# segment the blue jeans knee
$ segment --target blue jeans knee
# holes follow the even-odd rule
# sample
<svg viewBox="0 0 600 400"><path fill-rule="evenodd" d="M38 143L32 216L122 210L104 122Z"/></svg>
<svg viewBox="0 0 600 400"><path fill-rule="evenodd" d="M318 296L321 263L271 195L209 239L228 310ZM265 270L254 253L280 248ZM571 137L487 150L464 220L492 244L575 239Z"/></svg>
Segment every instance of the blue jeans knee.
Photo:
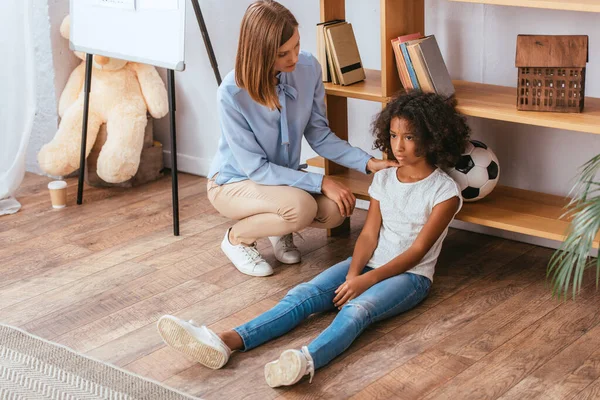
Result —
<svg viewBox="0 0 600 400"><path fill-rule="evenodd" d="M372 321L372 314L370 310L369 311L370 306L356 299L353 299L343 306L340 312L340 316L347 319L347 321L355 325L356 329L360 332L366 328Z"/></svg>

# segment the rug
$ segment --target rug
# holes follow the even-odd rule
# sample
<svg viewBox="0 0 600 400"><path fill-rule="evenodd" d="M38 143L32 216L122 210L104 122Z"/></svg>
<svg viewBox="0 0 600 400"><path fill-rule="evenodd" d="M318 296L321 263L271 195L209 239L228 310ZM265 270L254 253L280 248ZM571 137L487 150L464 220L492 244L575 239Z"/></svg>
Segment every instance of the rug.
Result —
<svg viewBox="0 0 600 400"><path fill-rule="evenodd" d="M141 399L179 400L195 398L169 388L150 380L105 363L77 353L65 347L48 341L16 328L0 324L0 399L70 399L108 399L112 400Z"/></svg>

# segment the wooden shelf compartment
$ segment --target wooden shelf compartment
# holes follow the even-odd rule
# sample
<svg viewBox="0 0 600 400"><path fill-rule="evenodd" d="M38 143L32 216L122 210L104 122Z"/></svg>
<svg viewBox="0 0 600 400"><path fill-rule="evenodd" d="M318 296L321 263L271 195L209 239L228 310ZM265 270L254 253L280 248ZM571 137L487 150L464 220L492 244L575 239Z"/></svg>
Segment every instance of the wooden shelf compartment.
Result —
<svg viewBox="0 0 600 400"><path fill-rule="evenodd" d="M456 97L458 101L458 111L465 115L524 124L575 131L600 134L600 98L586 97L583 113L571 113L524 111L516 110L516 88L502 86L455 80ZM376 101L384 103L388 102L389 98L382 95L380 80L380 71L367 70L367 80L353 85L344 86L325 83L326 93L330 95Z"/></svg>
<svg viewBox="0 0 600 400"><path fill-rule="evenodd" d="M365 69L366 80L347 86L335 85L330 82L324 83L326 94L343 97L360 99L385 103L389 101L389 98L384 96L383 94L381 82L381 71L377 70Z"/></svg>
<svg viewBox="0 0 600 400"><path fill-rule="evenodd" d="M393 38L415 32L424 32L425 22L425 0L380 0L380 15L381 71L365 69L366 80L349 86L334 85L330 83L325 83L325 92L329 95L387 103L393 94L402 88L396 66L395 56L390 43ZM338 19L345 19L345 0L320 0L320 22Z"/></svg>
<svg viewBox="0 0 600 400"><path fill-rule="evenodd" d="M503 186L498 185L492 193L485 198L476 202L470 203L465 202L463 208L456 217L457 220L518 233L559 241L564 240L570 222L559 217L564 214L564 206L568 203L568 199L558 196ZM368 189L371 183L372 175L366 175L353 170L349 170L329 176L349 187L358 199L369 200ZM322 159L317 157L309 160L309 165L317 166L322 165ZM600 248L600 232L594 241L594 248Z"/></svg>
<svg viewBox="0 0 600 400"><path fill-rule="evenodd" d="M308 158L306 162L309 166L321 168L325 169L325 161L323 157L318 156L309 159Z"/></svg>
<svg viewBox="0 0 600 400"><path fill-rule="evenodd" d="M485 118L512 122L568 130L600 134L600 99L596 98L586 97L584 111L580 113L543 112L527 111L520 111L516 109L517 88L455 80L453 81L456 91L456 96L458 103L458 111L466 115Z"/></svg>
<svg viewBox="0 0 600 400"><path fill-rule="evenodd" d="M534 8L559 10L568 11L595 12L600 12L600 0L451 0L449 1L483 4L506 6L514 6Z"/></svg>

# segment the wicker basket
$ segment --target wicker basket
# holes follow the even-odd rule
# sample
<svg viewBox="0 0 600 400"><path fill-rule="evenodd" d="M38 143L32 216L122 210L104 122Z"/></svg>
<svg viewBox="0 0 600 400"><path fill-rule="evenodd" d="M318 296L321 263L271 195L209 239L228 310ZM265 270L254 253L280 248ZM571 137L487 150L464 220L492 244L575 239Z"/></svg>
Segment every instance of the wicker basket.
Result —
<svg viewBox="0 0 600 400"><path fill-rule="evenodd" d="M160 178L163 176L162 170L164 166L163 163L163 153L162 144L153 139L153 118L148 114L148 122L145 131L144 138L144 142L140 157L140 161L137 173L130 179L124 182L118 183L109 183L101 179L97 174L97 161L101 150L107 138L106 124L102 124L99 130L95 143L86 160L86 167L84 173L85 183L91 186L98 187L135 187Z"/></svg>
<svg viewBox="0 0 600 400"><path fill-rule="evenodd" d="M585 84L586 64L588 60L588 37L580 35L572 36L558 36L518 35L517 41L516 64L518 68L517 103L517 109L527 111L578 112L583 111L585 96Z"/></svg>

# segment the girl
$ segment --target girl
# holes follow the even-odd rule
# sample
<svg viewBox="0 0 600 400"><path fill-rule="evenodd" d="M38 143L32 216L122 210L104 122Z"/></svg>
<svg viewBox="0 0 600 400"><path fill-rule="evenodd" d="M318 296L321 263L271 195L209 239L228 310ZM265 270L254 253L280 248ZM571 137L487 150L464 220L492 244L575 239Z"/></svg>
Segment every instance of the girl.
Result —
<svg viewBox="0 0 600 400"><path fill-rule="evenodd" d="M369 193L371 197L367 219L355 246L353 256L324 271L309 282L296 286L272 309L234 329L217 334L204 326L200 327L172 316L162 316L158 323L158 329L164 341L170 346L210 368L221 368L227 363L232 351L247 351L288 332L313 313L336 309L340 310L330 326L306 347L284 351L278 359L265 365L265 379L271 387L294 384L307 374L312 377L315 370L324 366L347 348L369 324L394 316L415 307L428 295L433 279L435 265L450 222L461 207L462 201L458 186L440 167L450 167L456 163L465 147L470 131L463 118L456 112L454 100L448 101L437 95L413 91L395 98L378 116L373 125L375 146L398 161L401 166L383 170L375 174Z"/></svg>
<svg viewBox="0 0 600 400"><path fill-rule="evenodd" d="M240 221L225 233L221 248L237 269L246 274L256 276L266 276L273 273L271 266L261 257L254 244L258 238L269 237L274 248L275 257L282 263L291 264L300 262L300 254L292 239L292 234L307 227L332 228L341 224L345 217L352 214L356 200L349 188L321 174L309 173L300 170L301 143L303 135L318 154L339 164L365 173L374 172L393 165L393 161L376 160L365 152L336 137L330 129L326 118L321 68L313 56L300 50L300 39L297 20L287 9L275 1L263 0L250 5L242 19L235 69L226 76L218 90L218 108L222 135L208 175L207 193L210 202L223 216Z"/></svg>

